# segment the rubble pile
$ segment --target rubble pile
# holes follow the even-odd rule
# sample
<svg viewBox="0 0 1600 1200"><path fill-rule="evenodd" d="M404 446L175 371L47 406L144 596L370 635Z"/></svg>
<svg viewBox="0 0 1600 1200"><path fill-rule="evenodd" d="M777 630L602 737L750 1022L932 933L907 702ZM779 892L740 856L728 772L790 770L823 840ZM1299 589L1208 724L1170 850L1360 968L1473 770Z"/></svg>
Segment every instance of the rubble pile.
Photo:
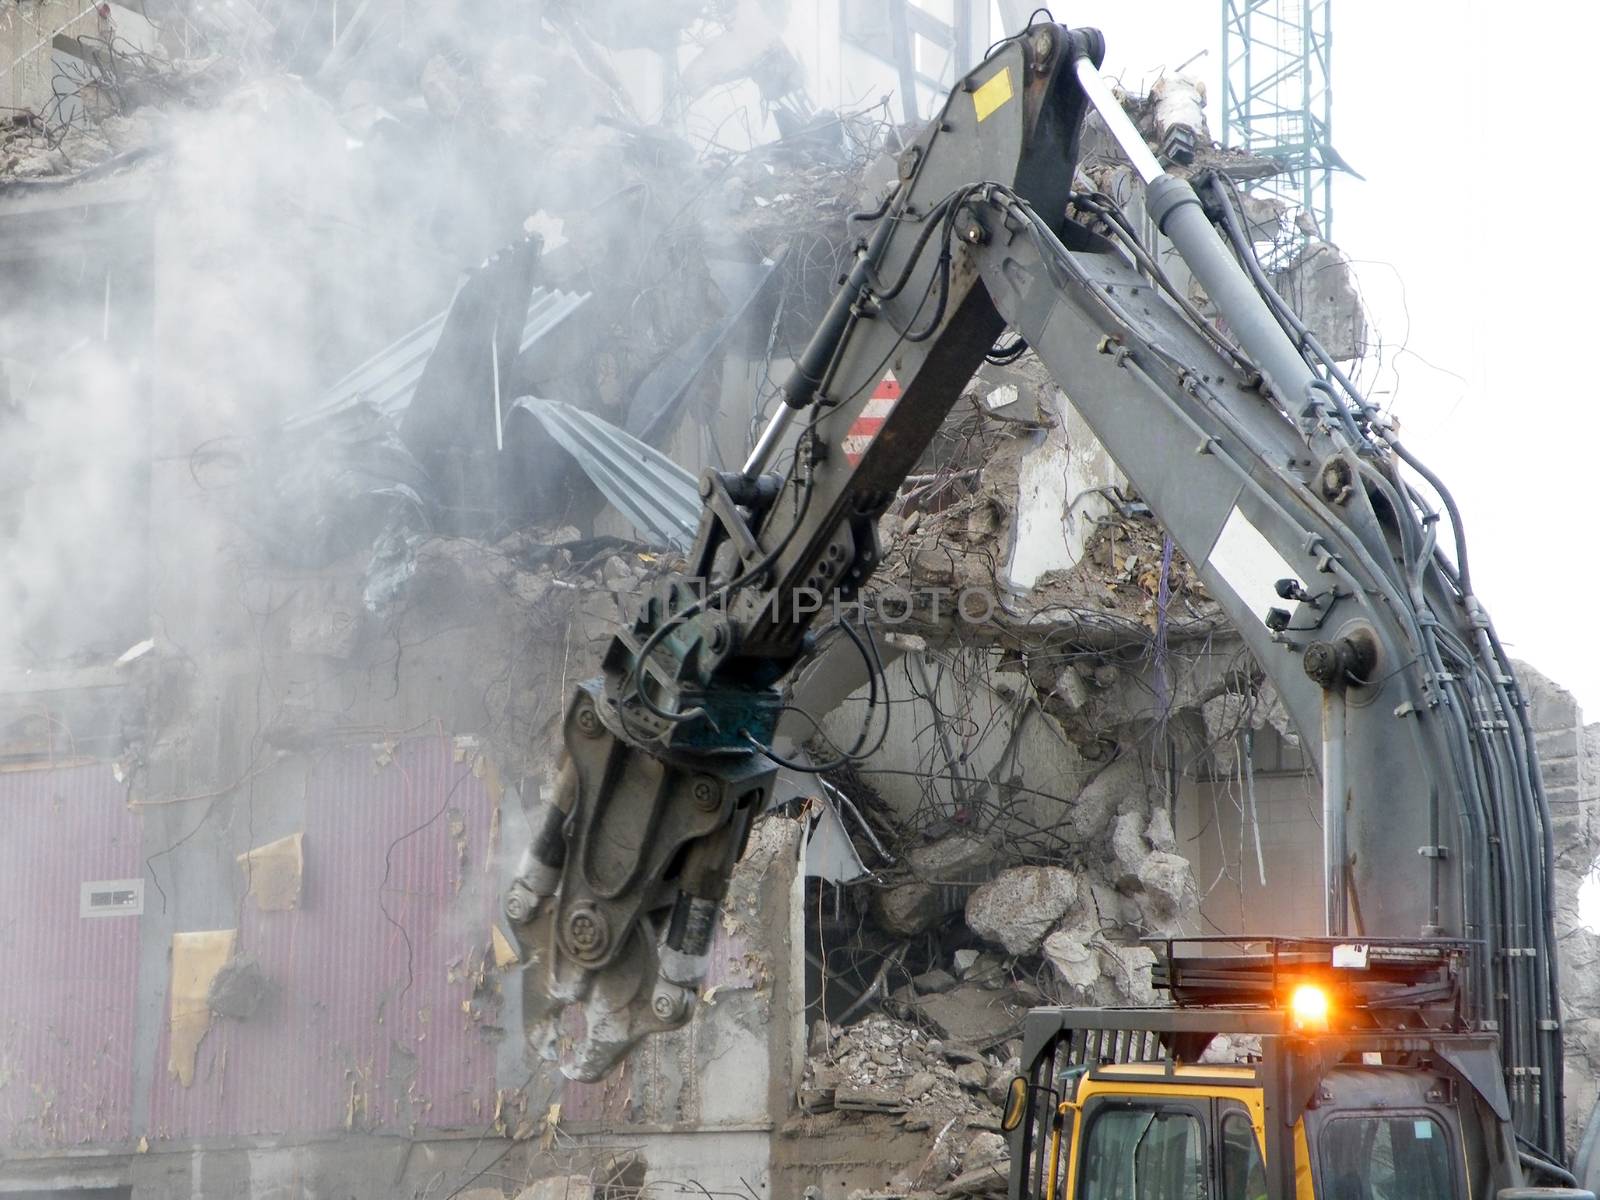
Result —
<svg viewBox="0 0 1600 1200"><path fill-rule="evenodd" d="M1196 916L1199 894L1188 861L1181 856L1165 811L1141 812L1145 791L1136 774L1113 765L1101 786L1085 790L1105 830L1085 837L1072 857L1073 868L1056 865L999 866L1013 857L999 846L958 835L930 843L907 857L905 867L880 872L883 886L872 893L871 910L879 925L904 938L935 930L961 909L966 929L991 949L987 954L967 946L910 981L916 998L902 997L906 1005L960 1035L984 1041L987 1035L1009 1036L1011 1014L981 994L999 985L996 974L1030 980L1028 991L1053 1003L1147 1003L1151 998L1149 971L1154 956L1136 941L1155 934L1182 931ZM915 876L933 863L963 863L967 879L988 875L988 881L964 890L958 877Z"/></svg>
<svg viewBox="0 0 1600 1200"><path fill-rule="evenodd" d="M925 1158L891 1181L890 1191L863 1194L910 1197L922 1196L1003 1195L1009 1158L1005 1140L999 1135L998 1108L1018 1061L980 1052L973 1047L931 1036L920 1026L877 1014L844 1029L821 1022L813 1029L811 1051L800 1093L801 1123L807 1136L818 1136L826 1123L887 1121L912 1131L929 1131L931 1141Z"/></svg>
<svg viewBox="0 0 1600 1200"><path fill-rule="evenodd" d="M155 38L156 28L130 12L144 34L136 44L118 30L115 16L99 16L99 34L72 38L82 57L60 58L49 101L38 109L23 108L12 111L0 135L0 186L13 181L49 183L132 165L161 145L163 123L171 112L211 103L241 79L238 61L213 52L187 56Z"/></svg>
<svg viewBox="0 0 1600 1200"><path fill-rule="evenodd" d="M1010 400L1028 416L996 415L988 402L997 395L1014 397L1016 388L982 374L968 397L971 415L961 428L968 444L952 464L919 475L879 524L884 560L871 586L871 595L910 593L912 606L902 628L937 641L957 632L965 645L1044 641L1053 633L1096 629L1108 636L1153 631L1164 618L1160 608L1163 583L1167 593L1166 622L1173 626L1214 627L1221 615L1181 552L1165 548L1162 531L1132 491L1095 495L1076 517L1085 530L1079 561L1046 570L1022 586L1009 575L1004 553L1026 536L1019 498L1036 459L1060 442L1061 471L1075 454L1090 450L1070 443L1055 399L1056 389L1035 359L1026 356L1024 401ZM981 621L963 620L952 598L935 607L941 588L951 597L966 589L998 597Z"/></svg>
<svg viewBox="0 0 1600 1200"><path fill-rule="evenodd" d="M1232 191L1273 288L1287 299L1335 360L1352 360L1368 351L1366 319L1351 262L1317 227L1309 212L1277 196L1245 191L1245 186L1275 177L1282 168L1275 159L1213 142L1205 119L1205 84L1185 76L1161 76L1143 97L1116 89L1125 110L1171 172L1190 179L1212 171L1234 184ZM1099 116L1093 114L1085 121L1079 170L1097 193L1123 207L1148 237L1155 232L1144 217L1141 183ZM1190 278L1176 281L1206 316L1216 317L1202 288ZM1110 230L1086 207L1079 218L1102 233Z"/></svg>

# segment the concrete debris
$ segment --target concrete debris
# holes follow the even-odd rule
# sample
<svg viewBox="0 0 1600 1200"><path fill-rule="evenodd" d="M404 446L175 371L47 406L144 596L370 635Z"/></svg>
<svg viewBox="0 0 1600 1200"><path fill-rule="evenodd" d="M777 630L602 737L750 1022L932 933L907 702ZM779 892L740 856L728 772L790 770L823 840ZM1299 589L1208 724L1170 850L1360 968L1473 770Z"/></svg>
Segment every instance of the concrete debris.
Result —
<svg viewBox="0 0 1600 1200"><path fill-rule="evenodd" d="M1097 949L1088 943L1084 930L1056 930L1045 939L1043 947L1044 957L1056 970L1068 986L1079 991L1088 991L1103 975L1103 967Z"/></svg>
<svg viewBox="0 0 1600 1200"><path fill-rule="evenodd" d="M1099 930L1081 926L1055 930L1045 941L1042 953L1068 990L1064 998L1080 1004L1101 1005L1153 1004L1161 1001L1151 983L1151 970L1156 960L1154 952L1147 947L1118 945L1109 941Z"/></svg>
<svg viewBox="0 0 1600 1200"><path fill-rule="evenodd" d="M947 1056L982 1052L1005 1043L1019 1034L1027 1008L1043 1000L1036 992L1018 988L991 989L976 983L964 982L947 992L920 997L906 1006L908 1012L938 1031L948 1044L940 1047Z"/></svg>
<svg viewBox="0 0 1600 1200"><path fill-rule="evenodd" d="M986 1090L989 1074L982 1063L973 1062L961 1063L956 1069L955 1074L957 1082L963 1087L971 1091L981 1091Z"/></svg>
<svg viewBox="0 0 1600 1200"><path fill-rule="evenodd" d="M1210 137L1205 116L1206 89L1203 82L1186 76L1162 76L1151 87L1148 98L1151 119L1160 153L1175 163L1186 165L1194 161L1200 147L1209 145Z"/></svg>
<svg viewBox="0 0 1600 1200"><path fill-rule="evenodd" d="M929 1035L922 1027L881 1014L873 1014L853 1026L830 1030L826 1053L808 1058L800 1095L803 1108L816 1113L836 1109L914 1115L918 1120L943 1122L956 1115L969 1124L994 1123L996 1116L987 1096L977 1095L956 1075L961 1062L951 1060L942 1041ZM976 1050L967 1049L967 1055L987 1063Z"/></svg>
<svg viewBox="0 0 1600 1200"><path fill-rule="evenodd" d="M1080 645L1126 646L1132 637L1147 638L1164 617L1169 638L1203 635L1224 625L1219 611L1180 552L1166 553L1161 531L1035 358L1028 354L1011 367L984 369L903 492L878 524L884 560L869 589L883 595L910 592L916 603L896 630L921 636L933 645L1034 645L1067 638ZM1081 706L1109 684L1090 679L1061 698L1068 711ZM959 609L950 596L965 591L1005 598L976 612ZM1063 663L1052 655L1052 678L1035 680L1041 691L1051 691ZM1157 609L1164 582L1168 601L1164 614ZM993 410L985 399L993 393L1004 401ZM1093 723L1093 711L1082 714L1081 726ZM1001 416L1021 409L1025 417Z"/></svg>
<svg viewBox="0 0 1600 1200"><path fill-rule="evenodd" d="M966 920L969 927L985 939L1000 945L1014 956L1036 952L1050 929L1078 898L1078 881L1069 871L1055 867L1019 867L1007 870L973 892L966 905Z"/></svg>
<svg viewBox="0 0 1600 1200"><path fill-rule="evenodd" d="M1235 1063L1260 1061L1262 1052L1260 1036L1254 1035L1232 1035L1222 1034L1214 1038L1198 1060L1204 1063Z"/></svg>
<svg viewBox="0 0 1600 1200"><path fill-rule="evenodd" d="M1150 853L1137 870L1138 885L1151 900L1152 912L1159 917L1172 917L1181 913L1185 906L1196 893L1191 867L1187 860L1178 855L1161 851Z"/></svg>
<svg viewBox="0 0 1600 1200"><path fill-rule="evenodd" d="M876 922L889 933L902 937L911 937L928 930L962 907L966 895L960 885L982 881L992 874L1000 853L992 843L966 834L957 834L917 848L908 855L902 874L911 878L875 892L872 903Z"/></svg>
<svg viewBox="0 0 1600 1200"><path fill-rule="evenodd" d="M958 984L955 976L946 971L936 968L913 978L912 985L915 991L920 994L939 994L950 990Z"/></svg>
<svg viewBox="0 0 1600 1200"><path fill-rule="evenodd" d="M1312 237L1274 278L1274 286L1316 334L1334 360L1346 361L1357 359L1367 348L1367 332L1365 314L1352 265L1347 256L1335 246L1321 239L1313 228Z"/></svg>

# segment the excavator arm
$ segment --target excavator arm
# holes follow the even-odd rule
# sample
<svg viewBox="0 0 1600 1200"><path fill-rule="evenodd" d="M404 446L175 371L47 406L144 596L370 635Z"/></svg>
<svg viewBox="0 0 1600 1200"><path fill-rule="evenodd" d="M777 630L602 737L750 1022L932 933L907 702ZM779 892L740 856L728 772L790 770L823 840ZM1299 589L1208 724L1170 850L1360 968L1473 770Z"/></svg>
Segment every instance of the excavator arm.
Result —
<svg viewBox="0 0 1600 1200"><path fill-rule="evenodd" d="M970 378L1008 329L1027 342L1192 563L1282 697L1322 776L1327 934L1466 938L1476 944L1463 990L1473 1026L1498 1032L1516 1132L1541 1154L1561 1159L1560 1031L1552 923L1550 825L1525 700L1472 586L1458 518L1444 486L1414 459L1261 277L1224 180L1167 175L1097 74L1103 45L1097 32L1038 23L1002 45L951 93L943 109L899 160L899 184L877 212L857 215L867 232L832 304L782 390L781 403L742 471L703 475L704 516L686 572L660 581L607 651L602 678L580 686L565 716L566 762L505 904L526 962L524 1019L533 1047L551 1059L569 1038L568 1075L597 1079L643 1036L689 1020L727 878L772 790L782 682L815 644L816 626L864 586L879 561L875 526ZM1093 107L1147 182L1146 207L1223 318L1207 323L1118 219L1102 239L1073 217L1103 202L1074 189L1078 133ZM872 667L872 636L833 616Z"/></svg>

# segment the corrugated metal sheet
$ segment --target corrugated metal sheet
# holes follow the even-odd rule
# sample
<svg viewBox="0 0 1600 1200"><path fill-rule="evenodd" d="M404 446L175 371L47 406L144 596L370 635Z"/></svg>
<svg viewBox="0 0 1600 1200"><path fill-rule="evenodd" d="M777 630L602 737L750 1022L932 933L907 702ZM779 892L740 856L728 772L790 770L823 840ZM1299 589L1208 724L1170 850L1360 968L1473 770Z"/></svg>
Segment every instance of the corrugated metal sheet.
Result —
<svg viewBox="0 0 1600 1200"><path fill-rule="evenodd" d="M162 1037L150 1102L152 1138L332 1131L347 1128L391 1131L483 1125L492 1111L495 1086L494 1038L463 1010L474 994L470 971L482 960L495 908L492 873L486 869L494 796L448 738L403 741L386 764L372 747L341 751L321 760L309 783L303 896L297 911L261 913L247 900L240 935L241 951L253 954L278 989L262 1010L249 1021L216 1020L199 1050L193 1087L185 1090L166 1074L167 1038Z"/></svg>
<svg viewBox="0 0 1600 1200"><path fill-rule="evenodd" d="M425 368L440 339L449 313L448 309L434 315L337 381L313 408L284 422L285 428L295 428L317 422L365 401L390 418L397 419L408 409ZM572 293L535 286L532 290L526 319L517 349L524 354L577 310L589 299L590 293Z"/></svg>
<svg viewBox="0 0 1600 1200"><path fill-rule="evenodd" d="M686 550L694 544L703 505L695 477L660 452L594 414L560 401L530 397L517 401L512 411L530 413L578 464L610 502L640 531L670 546Z"/></svg>
<svg viewBox="0 0 1600 1200"><path fill-rule="evenodd" d="M216 1018L198 1052L194 1082L187 1090L167 1075L168 1037L134 1047L140 917L80 918L81 882L144 876L140 823L106 764L0 774L0 981L0 1147L21 1148L184 1138L327 1133L349 1128L393 1133L487 1126L495 1109L497 1014L474 989L497 908L493 813L499 797L473 768L472 753L451 738L435 737L330 752L314 767L306 790L305 872L299 909L265 913L246 901L239 929L239 951L256 957L277 993L247 1022ZM674 1114L641 1108L632 1067L597 1085L567 1084L561 1097L566 1120L666 1121ZM725 990L757 986L761 973L748 933L719 921L705 986ZM148 1126L132 1127L134 1065L141 1055L152 1072ZM165 947L146 978L166 978ZM152 920L160 899L152 889L145 898Z"/></svg>
<svg viewBox="0 0 1600 1200"><path fill-rule="evenodd" d="M80 918L80 885L87 881L137 878L143 873L137 822L107 764L58 769L0 772L0 982L0 1146L33 1147L95 1142L122 1142L130 1137L135 996L139 929L137 916Z"/></svg>

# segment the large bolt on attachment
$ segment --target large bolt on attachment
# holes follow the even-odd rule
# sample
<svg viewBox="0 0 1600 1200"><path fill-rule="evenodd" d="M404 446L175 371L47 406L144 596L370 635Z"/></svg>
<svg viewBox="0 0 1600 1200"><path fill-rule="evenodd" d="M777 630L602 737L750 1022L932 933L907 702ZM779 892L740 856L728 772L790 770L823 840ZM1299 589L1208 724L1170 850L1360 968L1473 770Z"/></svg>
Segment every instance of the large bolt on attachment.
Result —
<svg viewBox="0 0 1600 1200"><path fill-rule="evenodd" d="M589 962L603 957L609 947L610 935L609 923L604 915L592 902L583 901L574 905L567 915L564 932L568 950L577 960Z"/></svg>
<svg viewBox="0 0 1600 1200"><path fill-rule="evenodd" d="M1302 663L1306 675L1325 689L1341 688L1349 684L1364 685L1370 678L1377 663L1378 651L1375 639L1368 630L1358 630L1353 634L1330 641L1314 641L1305 647Z"/></svg>
<svg viewBox="0 0 1600 1200"><path fill-rule="evenodd" d="M575 718L578 729L583 735L591 738L599 736L602 731L602 724L598 714L592 706L586 705L578 710Z"/></svg>
<svg viewBox="0 0 1600 1200"><path fill-rule="evenodd" d="M691 790L692 797L697 807L704 811L713 811L719 806L720 798L720 790L715 782L707 778L700 778L695 781Z"/></svg>
<svg viewBox="0 0 1600 1200"><path fill-rule="evenodd" d="M691 1001L691 993L686 989L662 980L651 1000L651 1008L656 1017L664 1023L674 1025L681 1023L684 1019Z"/></svg>
<svg viewBox="0 0 1600 1200"><path fill-rule="evenodd" d="M504 911L508 919L514 924L523 924L532 918L537 908L538 900L525 885L519 881L512 884L504 899Z"/></svg>

